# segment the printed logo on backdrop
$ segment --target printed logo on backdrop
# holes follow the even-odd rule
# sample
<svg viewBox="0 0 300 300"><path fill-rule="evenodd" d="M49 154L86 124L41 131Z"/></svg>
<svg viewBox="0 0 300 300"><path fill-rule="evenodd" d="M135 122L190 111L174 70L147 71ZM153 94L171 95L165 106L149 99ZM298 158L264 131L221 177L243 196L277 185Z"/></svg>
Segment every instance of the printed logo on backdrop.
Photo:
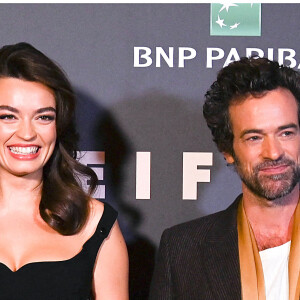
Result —
<svg viewBox="0 0 300 300"><path fill-rule="evenodd" d="M140 45L133 48L133 68L147 68L151 67L160 68L184 68L188 65L201 60L206 60L206 68L210 69L214 67L214 63L221 62L223 67L227 66L231 62L239 60L243 56L249 57L255 55L262 57L266 57L271 60L277 60L281 64L294 68L300 69L300 60L295 49L289 47L289 46L277 48L275 47L261 48L254 45L242 49L235 47L226 50L219 45L212 46L206 48L206 53L198 53L196 47L191 47L191 45L178 47L172 46L165 47L154 45ZM261 3L211 3L210 34L213 36L261 36ZM218 68L221 66L218 63Z"/></svg>
<svg viewBox="0 0 300 300"><path fill-rule="evenodd" d="M221 4L217 3L211 3L210 30L210 35L215 36L261 36L261 4L257 3L226 3Z"/></svg>
<svg viewBox="0 0 300 300"><path fill-rule="evenodd" d="M183 152L183 165L182 200L197 200L197 190L199 182L210 182L210 170L206 168L213 165L213 153L199 152ZM136 152L136 199L144 200L151 199L151 152ZM78 155L80 157L79 162L92 168L95 172L98 178L98 188L92 196L97 199L105 199L105 186L104 181L105 173L104 175L105 167L105 152L101 151L85 151L83 155L79 152ZM85 191L87 191L90 183L84 178L80 177L81 184Z"/></svg>

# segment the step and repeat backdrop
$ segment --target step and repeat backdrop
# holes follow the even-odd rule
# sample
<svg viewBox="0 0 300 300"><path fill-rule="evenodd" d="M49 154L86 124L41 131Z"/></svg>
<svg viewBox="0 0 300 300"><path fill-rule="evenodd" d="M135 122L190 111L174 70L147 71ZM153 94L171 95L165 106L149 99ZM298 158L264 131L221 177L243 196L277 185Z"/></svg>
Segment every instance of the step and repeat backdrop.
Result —
<svg viewBox="0 0 300 300"><path fill-rule="evenodd" d="M100 4L0 4L0 41L2 45L25 41L32 44L57 62L66 72L74 87L78 98L77 117L78 130L81 137L78 149L81 153L81 161L94 169L98 176L100 185L94 197L112 204L119 212L119 221L127 243L130 257L130 279L131 299L146 299L156 252L162 232L167 227L225 209L241 191L239 180L233 170L227 167L222 155L218 153L202 115L202 107L205 93L215 79L219 69L242 56L257 55L277 60L296 69L300 68L300 44L299 40L300 24L300 4L227 4Z"/></svg>

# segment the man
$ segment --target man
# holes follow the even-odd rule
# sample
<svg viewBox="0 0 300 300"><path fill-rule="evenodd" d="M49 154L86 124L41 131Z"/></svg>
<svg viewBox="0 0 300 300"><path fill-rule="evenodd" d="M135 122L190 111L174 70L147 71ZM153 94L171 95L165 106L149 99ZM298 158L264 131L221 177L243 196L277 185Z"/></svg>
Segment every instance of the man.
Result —
<svg viewBox="0 0 300 300"><path fill-rule="evenodd" d="M164 230L162 237L153 279L150 300L186 299L193 300L217 299L270 300L299 300L300 240L300 205L297 206L299 200L300 150L299 108L300 104L300 75L295 71L263 58L255 58L244 58L227 66L219 72L217 79L206 94L206 99L203 110L208 126L211 130L215 142L229 164L233 165L242 180L242 193L227 210Z"/></svg>

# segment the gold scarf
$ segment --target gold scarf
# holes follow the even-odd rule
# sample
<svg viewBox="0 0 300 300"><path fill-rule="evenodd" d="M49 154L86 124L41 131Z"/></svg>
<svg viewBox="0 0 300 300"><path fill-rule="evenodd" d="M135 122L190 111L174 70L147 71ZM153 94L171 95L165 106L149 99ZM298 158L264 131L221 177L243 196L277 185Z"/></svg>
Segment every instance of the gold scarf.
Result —
<svg viewBox="0 0 300 300"><path fill-rule="evenodd" d="M242 291L242 300L266 300L263 270L258 249L254 235L244 210L242 201L240 201L238 209L237 221L239 254ZM294 215L294 220L291 245L289 259L289 300L299 300L300 292L300 275L299 277L300 269L300 205L297 205Z"/></svg>

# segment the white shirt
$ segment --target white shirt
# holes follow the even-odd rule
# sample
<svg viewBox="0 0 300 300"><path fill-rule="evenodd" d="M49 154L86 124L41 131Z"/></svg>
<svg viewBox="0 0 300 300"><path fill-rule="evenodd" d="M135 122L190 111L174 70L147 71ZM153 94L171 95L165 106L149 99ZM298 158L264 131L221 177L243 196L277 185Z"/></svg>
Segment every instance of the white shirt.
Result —
<svg viewBox="0 0 300 300"><path fill-rule="evenodd" d="M290 246L291 242L290 241L282 245L272 248L267 249L259 252L262 264L264 276L266 295L266 300L288 300L289 296L289 289L288 266L289 256L290 250Z"/></svg>

